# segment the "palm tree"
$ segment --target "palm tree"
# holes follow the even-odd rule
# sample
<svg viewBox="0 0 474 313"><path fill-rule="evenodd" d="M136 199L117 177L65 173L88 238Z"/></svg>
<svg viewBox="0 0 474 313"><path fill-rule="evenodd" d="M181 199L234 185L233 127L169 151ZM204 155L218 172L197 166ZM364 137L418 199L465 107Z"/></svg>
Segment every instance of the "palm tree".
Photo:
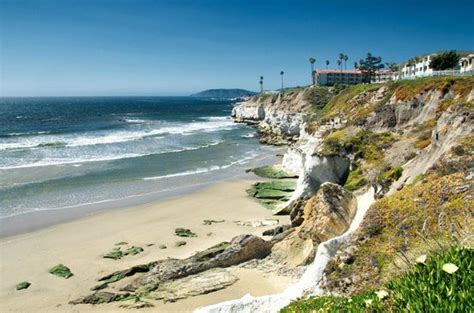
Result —
<svg viewBox="0 0 474 313"><path fill-rule="evenodd" d="M338 67L342 73L342 60L340 59L338 59L337 62Z"/></svg>
<svg viewBox="0 0 474 313"><path fill-rule="evenodd" d="M281 90L283 93L284 86L283 79L284 71L282 71L280 72L281 78Z"/></svg>
<svg viewBox="0 0 474 313"><path fill-rule="evenodd" d="M344 69L347 70L347 63L346 63L348 59L348 56L346 55L345 54L343 58L344 62Z"/></svg>
<svg viewBox="0 0 474 313"><path fill-rule="evenodd" d="M326 60L325 64L326 62L326 70L328 70L328 65L329 67L330 61L328 60Z"/></svg>
<svg viewBox="0 0 474 313"><path fill-rule="evenodd" d="M260 76L260 85L261 93L263 93L263 81L264 77L262 76Z"/></svg>
<svg viewBox="0 0 474 313"><path fill-rule="evenodd" d="M316 59L312 57L310 57L309 60L311 67L312 84L315 85L315 80L314 69L314 65L316 61Z"/></svg>
<svg viewBox="0 0 474 313"><path fill-rule="evenodd" d="M337 64L341 66L340 69L342 71L342 61L344 60L344 55L345 57L344 53L339 53L339 55L338 60L341 61L341 62L337 62L339 63Z"/></svg>

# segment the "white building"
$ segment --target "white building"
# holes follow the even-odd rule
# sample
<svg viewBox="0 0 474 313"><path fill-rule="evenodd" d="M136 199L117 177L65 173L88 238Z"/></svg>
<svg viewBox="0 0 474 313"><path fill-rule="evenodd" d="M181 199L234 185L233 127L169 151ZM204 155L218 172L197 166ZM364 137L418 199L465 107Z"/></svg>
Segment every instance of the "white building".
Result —
<svg viewBox="0 0 474 313"><path fill-rule="evenodd" d="M371 83L382 83L393 80L397 80L398 78L398 74L397 72L393 72L389 69L387 67L376 72L375 76L371 78Z"/></svg>
<svg viewBox="0 0 474 313"><path fill-rule="evenodd" d="M433 57L436 56L436 52L431 54L429 54L414 58L412 61L408 61L401 64L400 75L400 79L411 79L420 77L431 76L433 75L433 70L430 66L430 63Z"/></svg>
<svg viewBox="0 0 474 313"><path fill-rule="evenodd" d="M460 72L463 73L469 73L474 74L474 54L470 54L466 56L461 58L459 62L460 66Z"/></svg>

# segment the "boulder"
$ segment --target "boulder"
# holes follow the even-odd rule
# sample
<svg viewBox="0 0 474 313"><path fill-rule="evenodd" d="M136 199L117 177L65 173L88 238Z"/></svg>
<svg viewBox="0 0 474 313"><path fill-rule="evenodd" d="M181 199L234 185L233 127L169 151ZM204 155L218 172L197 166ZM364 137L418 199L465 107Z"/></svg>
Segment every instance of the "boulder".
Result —
<svg viewBox="0 0 474 313"><path fill-rule="evenodd" d="M260 259L270 255L272 243L254 235L240 235L235 237L229 242L223 242L205 250L201 251L190 257L185 259L167 259L158 261L154 268L125 287L124 290L129 291L134 291L143 286L148 290L154 290L162 283L171 280L185 277L191 275L197 274L215 268L223 268L238 264L253 259Z"/></svg>
<svg viewBox="0 0 474 313"><path fill-rule="evenodd" d="M178 259L168 258L142 265L138 265L126 270L114 272L99 279L101 283L91 289L96 292L91 295L69 302L73 304L86 303L92 304L105 303L127 299L157 291L154 297L170 301L175 301L179 299L224 288L234 283L238 279L224 271L217 271L216 269L228 267L254 259L262 259L270 254L273 241L268 241L253 235L240 235L227 242L223 242L185 259ZM142 274L123 287L115 286L114 290L120 289L120 293L104 291L98 291L109 287L111 283L116 283L127 277L133 276L138 273Z"/></svg>
<svg viewBox="0 0 474 313"><path fill-rule="evenodd" d="M309 199L304 207L304 219L300 226L296 227L294 231L279 242L274 245L272 249L272 257L276 262L291 266L298 266L307 264L313 260L315 253L318 244L331 238L340 235L346 231L350 224L356 212L357 202L354 196L339 185L328 182L323 184L315 196Z"/></svg>
<svg viewBox="0 0 474 313"><path fill-rule="evenodd" d="M226 288L238 281L238 278L226 270L222 269L214 269L202 273L163 283L159 286L157 290L151 293L150 297L158 300L162 300L165 302L172 302L194 296L205 294Z"/></svg>

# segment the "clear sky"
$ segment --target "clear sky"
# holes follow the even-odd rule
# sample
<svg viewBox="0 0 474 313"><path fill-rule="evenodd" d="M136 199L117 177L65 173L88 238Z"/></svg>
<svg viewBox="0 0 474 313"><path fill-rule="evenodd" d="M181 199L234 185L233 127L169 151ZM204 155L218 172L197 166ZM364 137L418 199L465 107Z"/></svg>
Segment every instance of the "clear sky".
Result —
<svg viewBox="0 0 474 313"><path fill-rule="evenodd" d="M107 95L183 95L209 88L242 88L257 90L260 75L264 76L265 88L276 89L280 83L279 73L283 69L287 86L306 85L310 80L309 56L317 59L316 67L325 68L323 62L328 59L334 68L339 51L349 55L348 67L369 52L382 56L384 62L401 62L414 55L447 49L474 50L474 25L472 0L431 1L411 0L298 1L220 0L91 0L0 0L0 79L0 96Z"/></svg>

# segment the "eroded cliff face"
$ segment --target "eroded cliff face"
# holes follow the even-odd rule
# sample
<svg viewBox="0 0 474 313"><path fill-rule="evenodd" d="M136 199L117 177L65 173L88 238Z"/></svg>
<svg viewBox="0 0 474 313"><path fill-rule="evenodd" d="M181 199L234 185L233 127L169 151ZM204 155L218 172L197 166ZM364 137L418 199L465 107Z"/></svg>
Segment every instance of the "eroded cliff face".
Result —
<svg viewBox="0 0 474 313"><path fill-rule="evenodd" d="M305 118L310 107L304 96L305 91L303 89L281 94L266 94L251 98L249 101L239 103L233 108L232 115L236 122L240 122L256 124L261 135L261 142L269 144L280 145L296 141L299 137Z"/></svg>
<svg viewBox="0 0 474 313"><path fill-rule="evenodd" d="M314 200L319 189L327 182L339 184L349 191L361 191L371 186L375 187L377 200L370 209L353 241L330 262L325 285L326 291L347 294L378 287L401 266L397 256L402 249L408 259L429 248L422 236L441 238L457 233L472 233L472 193L474 173L473 151L474 111L474 77L456 78L442 77L375 85L350 86L338 92L326 103L315 107L298 92L293 101L278 102L267 100L260 103L257 97L236 107L236 114L242 121L245 111L258 106L263 112L259 119L254 119L261 131L280 134L288 128L288 120L277 116L289 118L294 114L300 114L299 136L293 136L282 163L282 168L299 176L296 189L287 204L273 212L277 214L291 214L294 232L274 246L273 257L285 264L299 265L308 263L319 241L313 239L325 228L307 214L307 209ZM296 113L294 109L296 101L304 101L305 112ZM297 235L302 225L311 230L311 236ZM461 232L454 223L464 224ZM340 215L337 223L342 223L345 217Z"/></svg>
<svg viewBox="0 0 474 313"><path fill-rule="evenodd" d="M281 241L274 245L272 249L272 257L277 263L282 263L286 266L297 266L306 265L313 261L318 244L329 239L340 235L346 231L355 215L357 206L356 199L351 193L345 190L339 185L327 182L321 185L321 187L317 193L307 201L304 207L303 218L303 222L289 235Z"/></svg>

